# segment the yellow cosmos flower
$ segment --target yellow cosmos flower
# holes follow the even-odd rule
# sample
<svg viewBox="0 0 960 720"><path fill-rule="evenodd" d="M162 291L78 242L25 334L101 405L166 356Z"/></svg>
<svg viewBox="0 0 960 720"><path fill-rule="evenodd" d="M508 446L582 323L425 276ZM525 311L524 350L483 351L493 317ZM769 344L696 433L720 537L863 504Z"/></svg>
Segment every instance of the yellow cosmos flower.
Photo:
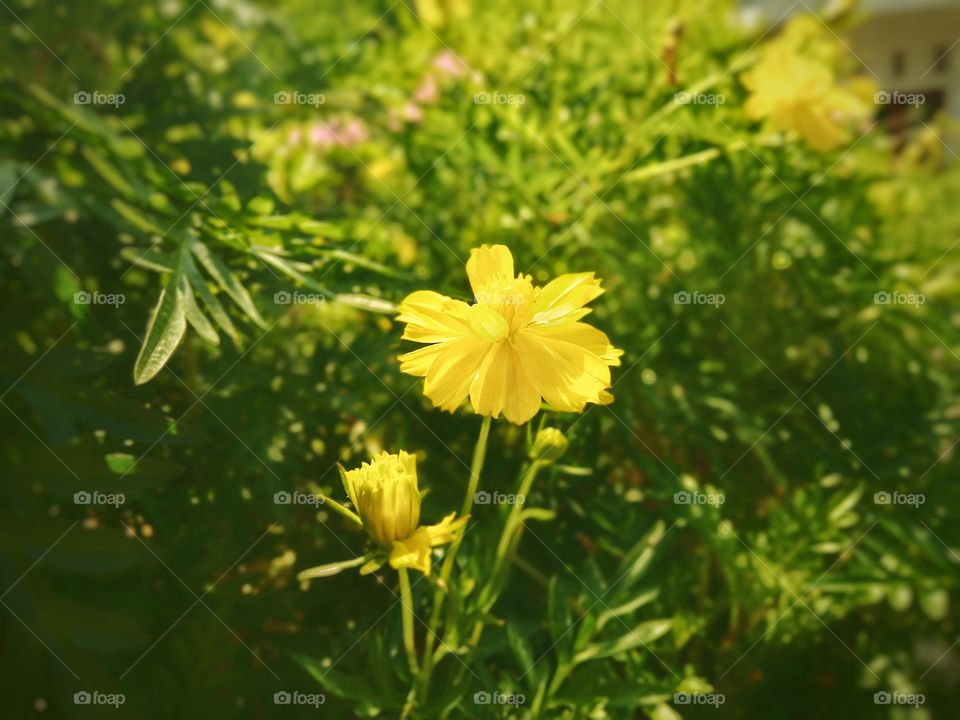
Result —
<svg viewBox="0 0 960 720"><path fill-rule="evenodd" d="M831 48L827 42L816 43L809 36L813 30L808 22L788 27L782 37L767 44L755 66L742 77L744 85L751 93L745 105L746 116L755 120L765 120L778 129L798 135L817 151L827 152L849 142L851 138L848 127L852 122L870 116L870 107L864 98L870 91L869 87L858 88L856 83L847 88L838 84L831 62Z"/></svg>
<svg viewBox="0 0 960 720"><path fill-rule="evenodd" d="M360 468L341 472L344 486L368 535L379 545L390 550L389 560L391 567L416 569L427 575L431 574L430 548L454 541L459 536L468 518L454 520L455 512L448 515L437 525L418 527L420 516L420 501L415 456L401 450L397 455L383 452L373 457L370 463L363 463Z"/></svg>
<svg viewBox="0 0 960 720"><path fill-rule="evenodd" d="M614 348L605 333L580 320L591 311L584 306L604 292L593 272L563 275L541 287L535 287L531 275L515 274L513 256L505 245L474 248L466 268L476 302L472 305L428 290L410 294L399 307L398 320L407 324L402 338L428 345L400 356L401 371L425 379L424 392L435 406L454 412L468 396L475 412L521 424L536 416L542 399L557 410L581 412L587 403L608 403L613 399L607 390L611 383L610 367L620 365L621 350Z"/></svg>

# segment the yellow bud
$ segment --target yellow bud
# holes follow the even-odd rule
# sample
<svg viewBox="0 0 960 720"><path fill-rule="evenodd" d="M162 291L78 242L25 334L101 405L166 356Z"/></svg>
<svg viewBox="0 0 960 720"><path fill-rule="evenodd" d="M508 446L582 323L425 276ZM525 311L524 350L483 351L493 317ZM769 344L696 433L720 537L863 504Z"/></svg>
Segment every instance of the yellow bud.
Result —
<svg viewBox="0 0 960 720"><path fill-rule="evenodd" d="M561 457L567 449L568 444L567 440L560 430L552 427L545 427L537 433L533 446L530 452L530 458L543 462L552 463Z"/></svg>
<svg viewBox="0 0 960 720"><path fill-rule="evenodd" d="M370 463L363 463L360 468L341 472L345 488L367 532L374 541L385 547L391 547L394 542L407 538L417 529L420 513L420 495L417 481L415 457L401 450L397 455L382 452L374 456Z"/></svg>

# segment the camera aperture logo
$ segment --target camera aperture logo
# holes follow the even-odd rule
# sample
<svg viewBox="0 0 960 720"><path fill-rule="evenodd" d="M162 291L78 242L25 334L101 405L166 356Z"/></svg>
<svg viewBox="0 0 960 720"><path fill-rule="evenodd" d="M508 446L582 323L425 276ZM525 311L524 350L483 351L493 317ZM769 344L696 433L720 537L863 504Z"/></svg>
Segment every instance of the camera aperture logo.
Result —
<svg viewBox="0 0 960 720"><path fill-rule="evenodd" d="M289 292L287 291L279 291L274 294L274 300L275 304L284 305L302 305L306 304L319 305L325 303L326 299L324 295L319 293L305 293L298 291Z"/></svg>
<svg viewBox="0 0 960 720"><path fill-rule="evenodd" d="M916 708L925 703L925 696L922 694L906 693L895 691L891 692L887 691L879 691L874 694L874 704L879 705L909 705Z"/></svg>
<svg viewBox="0 0 960 720"><path fill-rule="evenodd" d="M681 291L674 294L673 301L675 305L709 305L718 308L725 303L725 295L718 293L708 293Z"/></svg>
<svg viewBox="0 0 960 720"><path fill-rule="evenodd" d="M917 508L925 503L925 495L920 493L905 493L897 491L879 491L874 494L874 503L877 505L908 505Z"/></svg>
<svg viewBox="0 0 960 720"><path fill-rule="evenodd" d="M125 295L121 293L107 293L97 292L77 291L74 295L73 299L75 304L82 305L108 305L116 307L125 303Z"/></svg>
<svg viewBox="0 0 960 720"><path fill-rule="evenodd" d="M306 505L316 507L324 504L324 496L298 491L289 492L285 491L279 491L274 494L274 503L278 505Z"/></svg>
<svg viewBox="0 0 960 720"><path fill-rule="evenodd" d="M702 105L719 106L725 104L725 96L722 94L692 93L685 91L681 91L674 94L674 103L681 105Z"/></svg>
<svg viewBox="0 0 960 720"><path fill-rule="evenodd" d="M525 501L525 496L521 494L507 494L496 491L494 492L480 491L474 494L474 504L479 505L522 505Z"/></svg>
<svg viewBox="0 0 960 720"><path fill-rule="evenodd" d="M279 91L274 94L274 104L279 105L309 105L315 107L325 104L326 100L325 95L318 93L306 93L295 91Z"/></svg>
<svg viewBox="0 0 960 720"><path fill-rule="evenodd" d="M110 706L117 708L121 705L125 704L125 695L122 693L105 693L98 691L79 691L74 694L73 699L74 705L87 705Z"/></svg>
<svg viewBox="0 0 960 720"><path fill-rule="evenodd" d="M921 293L906 293L895 291L891 292L887 291L881 291L874 294L874 304L879 305L910 305L917 307L925 304L925 295Z"/></svg>
<svg viewBox="0 0 960 720"><path fill-rule="evenodd" d="M325 695L321 693L306 693L298 691L279 691L274 694L273 699L274 705L286 705L311 706L317 709L321 705L325 704Z"/></svg>
<svg viewBox="0 0 960 720"><path fill-rule="evenodd" d="M716 493L718 494L711 493L691 492L682 490L674 493L674 503L678 505L709 505L718 506L725 503L725 494Z"/></svg>
<svg viewBox="0 0 960 720"><path fill-rule="evenodd" d="M526 99L524 94L516 93L504 93L496 91L477 92L474 96L474 103L478 105L502 105L521 106L525 103Z"/></svg>
<svg viewBox="0 0 960 720"><path fill-rule="evenodd" d="M75 93L73 97L74 104L81 105L109 105L117 108L125 103L125 95L118 93L105 93L98 91L88 91L82 90Z"/></svg>
<svg viewBox="0 0 960 720"><path fill-rule="evenodd" d="M674 704L679 705L711 705L715 708L719 708L719 706L725 704L725 696L721 693L697 693L677 692L674 696Z"/></svg>
<svg viewBox="0 0 960 720"><path fill-rule="evenodd" d="M125 503L125 495L121 493L105 493L98 491L79 491L74 494L73 498L76 505L110 505L116 508Z"/></svg>
<svg viewBox="0 0 960 720"><path fill-rule="evenodd" d="M498 691L491 692L483 691L479 691L474 694L473 698L474 704L481 705L506 705L519 706L525 704L525 696L522 694L503 694Z"/></svg>

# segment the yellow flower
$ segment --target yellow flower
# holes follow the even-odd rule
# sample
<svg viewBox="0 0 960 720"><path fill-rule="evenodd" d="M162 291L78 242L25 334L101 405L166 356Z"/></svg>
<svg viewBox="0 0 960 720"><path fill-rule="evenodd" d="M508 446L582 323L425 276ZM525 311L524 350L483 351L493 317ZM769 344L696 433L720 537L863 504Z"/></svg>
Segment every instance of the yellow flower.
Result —
<svg viewBox="0 0 960 720"><path fill-rule="evenodd" d="M511 423L522 424L535 416L543 400L558 410L581 412L586 403L609 403L610 366L619 366L622 351L612 346L606 334L580 320L591 311L584 306L604 292L594 273L565 274L541 287L535 287L531 275L515 274L513 258L507 246L497 245L473 249L466 268L476 302L472 305L428 290L411 293L400 305L398 319L407 325L402 338L428 345L400 356L401 371L425 379L424 392L435 406L453 412L469 397L475 413L497 417L503 414Z"/></svg>
<svg viewBox="0 0 960 720"><path fill-rule="evenodd" d="M755 120L766 120L776 128L800 136L815 150L826 152L850 142L849 123L869 115L870 109L859 93L838 84L831 62L831 45L825 41L817 43L810 35L816 30L809 22L794 22L780 38L767 44L755 66L743 76L743 83L751 93L745 105L746 116Z"/></svg>
<svg viewBox="0 0 960 720"><path fill-rule="evenodd" d="M416 469L416 457L401 450L398 454L381 452L359 468L341 472L344 486L368 535L379 545L390 550L389 563L395 568L405 567L419 570L426 575L430 575L430 548L454 541L459 536L468 518L455 519L453 512L436 525L418 527L420 516L420 497Z"/></svg>

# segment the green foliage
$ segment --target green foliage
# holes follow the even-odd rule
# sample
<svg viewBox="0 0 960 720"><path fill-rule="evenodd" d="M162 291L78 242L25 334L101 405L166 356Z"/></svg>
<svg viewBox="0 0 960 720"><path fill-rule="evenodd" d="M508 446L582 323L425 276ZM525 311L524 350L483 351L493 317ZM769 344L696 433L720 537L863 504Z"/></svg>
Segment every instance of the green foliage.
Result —
<svg viewBox="0 0 960 720"><path fill-rule="evenodd" d="M125 693L118 717L272 717L275 691L324 692L329 717L450 717L665 718L706 716L714 708L677 705L674 693L723 693L725 717L906 717L871 701L876 690L924 692L929 717L946 717L957 701L956 657L960 498L954 480L958 409L959 172L929 161L936 124L897 157L880 128L860 127L850 147L825 156L746 118L739 75L761 35L733 24L725 2L505 2L50 3L10 2L0 77L0 204L6 313L0 318L4 497L0 504L5 702L11 717L25 717L41 703L55 718L80 716L72 694L81 690ZM421 452L424 516L432 522L462 503L479 418L435 411L394 359L407 348L390 316L405 294L425 287L466 299L465 258L480 243L504 243L539 284L563 272L596 271L606 289L590 319L626 351L609 406L548 417L571 441L562 460L538 471L516 537L517 561L504 567L498 542L510 507L474 504L436 641L439 654L426 702L412 710L396 573L387 566L362 575L348 568L368 551L363 534L336 507L277 504L274 493L295 490L345 503L336 465L355 466L379 449ZM480 489L512 494L530 466L525 430L495 421ZM436 589L435 576L412 581L417 640L423 643ZM679 89L724 95L723 105L678 105ZM117 106L75 104L77 91L124 94ZM922 293L922 305L875 304L878 292ZM121 506L75 504L74 493L123 494ZM277 92L323 94L323 104L275 104ZM675 303L681 292L724 295L721 306ZM920 506L875 502L881 492L924 495ZM521 706L476 703L475 693L525 696ZM335 577L298 583L297 572L326 563ZM477 103L477 92L524 96L523 104ZM723 504L683 504L677 492L724 496ZM430 76L436 98L412 103Z"/></svg>

